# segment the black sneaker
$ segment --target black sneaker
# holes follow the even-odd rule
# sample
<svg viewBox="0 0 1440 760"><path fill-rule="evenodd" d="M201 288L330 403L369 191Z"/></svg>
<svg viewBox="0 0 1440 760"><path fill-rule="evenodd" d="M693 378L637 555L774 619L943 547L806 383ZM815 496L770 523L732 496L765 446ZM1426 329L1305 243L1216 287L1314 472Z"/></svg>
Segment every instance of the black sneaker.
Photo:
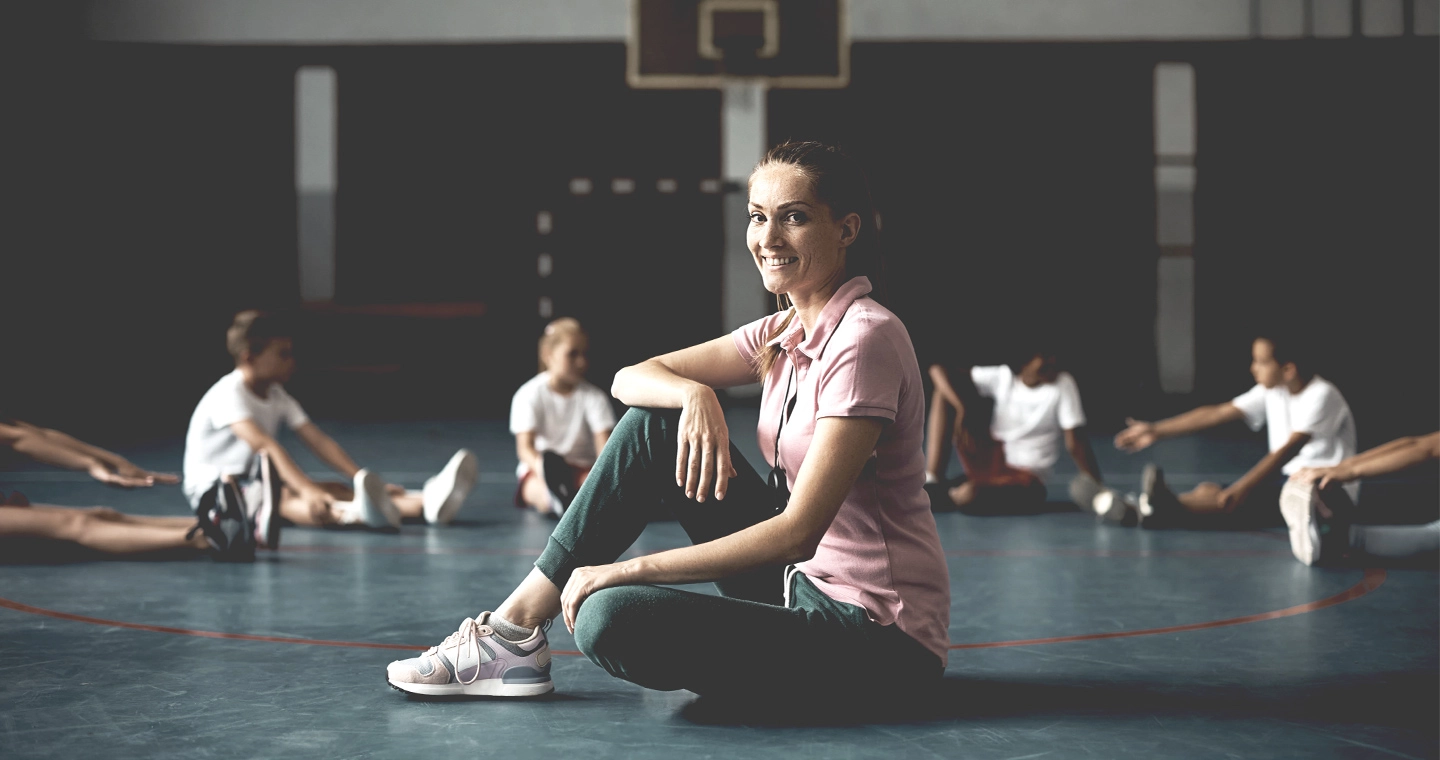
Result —
<svg viewBox="0 0 1440 760"><path fill-rule="evenodd" d="M545 451L542 455L542 467L544 480L551 496L551 517L560 518L568 508L575 495L574 481L575 477L574 469L558 454L552 451Z"/></svg>
<svg viewBox="0 0 1440 760"><path fill-rule="evenodd" d="M1185 509L1171 489L1166 485L1161 468L1154 464L1147 464L1142 473L1142 491L1137 504L1138 523L1141 528L1158 528L1173 527L1180 523L1185 513Z"/></svg>
<svg viewBox="0 0 1440 760"><path fill-rule="evenodd" d="M243 498L238 488L231 481L219 481L202 496L197 511L197 525L187 533L187 538L191 538L198 532L202 532L210 546L210 553L213 559L224 562L249 562L255 559L256 538L253 525L249 519Z"/></svg>

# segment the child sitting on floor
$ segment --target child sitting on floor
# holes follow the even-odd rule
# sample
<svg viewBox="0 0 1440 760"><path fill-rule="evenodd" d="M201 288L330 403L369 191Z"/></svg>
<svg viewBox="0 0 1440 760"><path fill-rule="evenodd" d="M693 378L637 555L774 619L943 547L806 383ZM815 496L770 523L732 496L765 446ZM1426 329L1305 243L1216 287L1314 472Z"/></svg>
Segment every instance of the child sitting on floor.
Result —
<svg viewBox="0 0 1440 760"><path fill-rule="evenodd" d="M1274 330L1253 340L1251 371L1257 385L1229 402L1199 408L1155 423L1132 420L1115 438L1116 448L1135 453L1162 439L1184 435L1242 419L1255 431L1267 426L1270 452L1229 487L1206 481L1179 496L1170 490L1158 465L1147 464L1142 474L1142 492L1135 506L1142 527L1187 526L1199 527L1214 522L1233 524L1244 521L1266 523L1276 522L1282 473L1288 476L1303 468L1331 466L1356 453L1356 430L1351 410L1337 387L1313 372L1311 360L1297 337ZM1352 500L1358 497L1359 483L1344 486Z"/></svg>
<svg viewBox="0 0 1440 760"><path fill-rule="evenodd" d="M1365 478L1374 477L1413 468L1427 462L1440 460L1440 430L1427 435L1401 438L1347 458L1332 466L1303 468L1293 474L1281 490L1280 507L1290 533L1292 550L1298 560L1307 565L1331 563L1348 557L1404 559L1440 553L1440 519L1419 525L1354 525L1359 512L1344 486Z"/></svg>
<svg viewBox="0 0 1440 760"><path fill-rule="evenodd" d="M1070 484L1069 493L1080 508L1094 511L1097 495L1107 493L1083 428L1086 423L1078 388L1071 374L1060 370L1055 353L1032 339L1011 365L975 366L953 373L937 363L928 370L934 386L927 432L927 487L936 511L957 510L981 514L1031 510L1046 500L1046 485L1060 456L1061 441L1081 472ZM960 483L945 483L945 468L952 439L966 474Z"/></svg>
<svg viewBox="0 0 1440 760"><path fill-rule="evenodd" d="M517 390L511 404L510 429L515 438L518 457L516 507L532 507L538 512L558 519L564 512L604 446L616 422L609 396L583 378L588 366L588 337L575 318L559 318L546 326L538 344L540 372Z"/></svg>
<svg viewBox="0 0 1440 760"><path fill-rule="evenodd" d="M441 472L428 480L422 492L387 484L373 471L359 467L342 447L315 425L283 387L295 370L292 326L280 316L252 310L238 313L227 332L227 345L237 368L217 381L201 399L192 417L186 439L183 489L193 508L222 480L248 481L242 485L245 503L254 511L262 502L258 475L262 466L272 466L281 485L277 515L299 525L356 525L397 530L403 517L423 517L429 523L447 523L453 518L479 474L475 456L466 449L458 450ZM313 482L275 439L283 422L323 461L350 480L351 484ZM277 517L270 513L251 515L261 525Z"/></svg>

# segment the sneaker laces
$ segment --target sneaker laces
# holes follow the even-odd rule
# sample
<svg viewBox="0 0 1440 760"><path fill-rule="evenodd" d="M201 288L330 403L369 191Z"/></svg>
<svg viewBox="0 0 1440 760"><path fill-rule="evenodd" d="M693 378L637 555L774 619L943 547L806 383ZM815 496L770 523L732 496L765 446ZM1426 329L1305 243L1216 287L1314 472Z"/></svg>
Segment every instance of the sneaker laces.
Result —
<svg viewBox="0 0 1440 760"><path fill-rule="evenodd" d="M431 648L426 654L438 655L441 649L453 647L457 650L457 656L455 660L456 674L457 681L465 685L469 685L479 678L481 670L477 668L474 676L468 680L459 679L459 650L468 643L478 662L479 658L479 646L478 641L482 627L475 619L467 617L461 624L458 630L448 636L437 646Z"/></svg>

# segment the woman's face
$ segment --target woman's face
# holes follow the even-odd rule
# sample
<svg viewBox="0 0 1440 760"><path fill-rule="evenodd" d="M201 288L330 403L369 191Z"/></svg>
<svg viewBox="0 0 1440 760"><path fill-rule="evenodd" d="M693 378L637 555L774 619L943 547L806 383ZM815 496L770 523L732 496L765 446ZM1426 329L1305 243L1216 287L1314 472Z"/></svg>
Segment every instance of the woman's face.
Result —
<svg viewBox="0 0 1440 760"><path fill-rule="evenodd" d="M794 167L782 164L770 164L758 169L750 178L747 243L768 292L778 294L785 293L794 298L818 291L839 279L844 273L846 248L858 234L860 220L858 214L852 213L839 220L833 219L831 209L815 197L810 180Z"/></svg>

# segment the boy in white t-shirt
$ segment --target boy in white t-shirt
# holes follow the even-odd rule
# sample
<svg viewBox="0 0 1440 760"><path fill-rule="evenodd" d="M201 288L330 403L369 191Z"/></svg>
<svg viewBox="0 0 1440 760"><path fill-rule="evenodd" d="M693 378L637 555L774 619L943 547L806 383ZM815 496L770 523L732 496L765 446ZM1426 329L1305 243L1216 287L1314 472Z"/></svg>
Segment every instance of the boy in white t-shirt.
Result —
<svg viewBox="0 0 1440 760"><path fill-rule="evenodd" d="M474 455L463 449L456 453L441 473L427 482L423 491L410 491L386 483L374 472L358 467L346 451L309 419L300 405L283 387L295 370L291 325L280 316L256 311L239 312L227 332L227 347L236 360L236 369L216 382L203 396L191 418L185 444L183 490L194 508L220 479L244 480L245 501L255 513L256 533L267 533L262 526L281 516L298 525L362 525L379 528L398 529L402 518L423 516L430 523L448 523L477 479L477 465ZM292 430L322 460L354 484L315 482L303 472L276 439L281 424ZM278 498L269 498L260 486L262 471L272 472L281 484Z"/></svg>
<svg viewBox="0 0 1440 760"><path fill-rule="evenodd" d="M1282 473L1289 476L1302 468L1333 466L1356 453L1356 431L1352 413L1339 389L1310 370L1309 358L1296 337L1272 331L1253 340L1251 372L1257 384L1247 392L1226 403L1202 407L1155 423L1132 420L1114 439L1118 449L1136 453L1159 440L1191 433L1242 419L1254 430L1268 427L1269 453L1229 487L1207 481L1178 496L1167 487L1160 468L1152 464L1145 467L1137 510L1141 526L1152 527L1197 523L1194 519L1243 511L1266 521L1277 512ZM1359 482L1345 485L1352 499L1358 498Z"/></svg>
<svg viewBox="0 0 1440 760"><path fill-rule="evenodd" d="M1092 510L1095 496L1105 491L1094 455L1082 430L1086 422L1077 385L1070 374L1060 370L1054 353L1043 348L1022 352L1021 359L1009 365L969 367L968 371L951 372L937 363L928 370L934 386L927 436L927 490L931 492L932 506L939 510L954 509L973 512L1015 512L1043 503L1063 446L1077 464L1081 474L1069 485L1072 498L1083 508ZM963 483L953 484L943 482L952 439L966 472Z"/></svg>
<svg viewBox="0 0 1440 760"><path fill-rule="evenodd" d="M593 465L616 423L609 396L583 378L588 365L588 338L577 320L562 317L547 325L539 341L539 373L520 387L511 399L510 428L516 439L518 484L515 506L532 508L543 514L559 519Z"/></svg>

